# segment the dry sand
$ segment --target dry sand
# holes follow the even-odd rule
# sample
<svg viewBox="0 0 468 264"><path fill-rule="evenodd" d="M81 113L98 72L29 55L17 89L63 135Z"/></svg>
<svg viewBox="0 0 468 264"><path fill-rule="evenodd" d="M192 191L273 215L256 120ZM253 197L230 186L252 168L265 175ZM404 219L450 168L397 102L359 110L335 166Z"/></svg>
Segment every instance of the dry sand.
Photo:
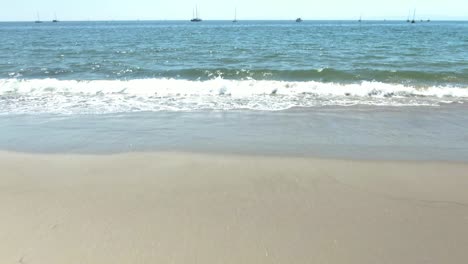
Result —
<svg viewBox="0 0 468 264"><path fill-rule="evenodd" d="M0 153L0 263L50 264L95 263L198 263L202 264L219 263L342 263L371 264L464 263L468 263L468 164L432 162L382 162L325 160L306 158L255 157L168 153L140 153L102 156L56 155L40 155Z"/></svg>

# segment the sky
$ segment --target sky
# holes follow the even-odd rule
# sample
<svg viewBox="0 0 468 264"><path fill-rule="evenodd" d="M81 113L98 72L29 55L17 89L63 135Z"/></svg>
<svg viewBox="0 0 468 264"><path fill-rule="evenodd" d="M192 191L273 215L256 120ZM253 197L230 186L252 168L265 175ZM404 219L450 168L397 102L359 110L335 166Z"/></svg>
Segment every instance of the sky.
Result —
<svg viewBox="0 0 468 264"><path fill-rule="evenodd" d="M406 19L410 10L416 9L416 19L468 20L468 0L331 0L234 0L230 1L212 0L76 0L0 0L0 21L27 21L36 20L38 13L41 20L52 20L56 12L58 20L184 20L191 19L194 7L198 6L200 17L206 20L231 20L234 16L234 10L237 9L237 19L242 20L290 20L299 17L306 19L357 19L361 14L363 19Z"/></svg>

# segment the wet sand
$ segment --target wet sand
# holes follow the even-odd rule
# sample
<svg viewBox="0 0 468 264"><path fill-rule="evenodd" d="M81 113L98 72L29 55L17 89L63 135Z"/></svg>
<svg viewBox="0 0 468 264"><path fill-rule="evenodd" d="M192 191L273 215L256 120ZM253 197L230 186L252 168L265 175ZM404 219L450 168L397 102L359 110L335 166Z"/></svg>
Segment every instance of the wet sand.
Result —
<svg viewBox="0 0 468 264"><path fill-rule="evenodd" d="M0 263L192 263L373 263L465 263L468 258L468 163L330 160L307 158L271 157L177 153L136 153L113 155L54 155L3 153L0 159Z"/></svg>

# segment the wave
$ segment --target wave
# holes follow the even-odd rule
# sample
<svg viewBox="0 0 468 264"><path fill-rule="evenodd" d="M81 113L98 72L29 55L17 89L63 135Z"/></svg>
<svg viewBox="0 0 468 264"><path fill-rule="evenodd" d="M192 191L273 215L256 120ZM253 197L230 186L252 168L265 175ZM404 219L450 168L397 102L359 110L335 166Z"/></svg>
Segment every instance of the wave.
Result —
<svg viewBox="0 0 468 264"><path fill-rule="evenodd" d="M121 79L128 79L169 78L191 80L200 80L207 81L216 78L220 78L232 80L259 80L298 81L307 81L349 83L353 82L368 81L391 83L422 84L431 85L464 85L468 84L468 75L465 70L449 71L432 70L426 69L423 71L399 69L400 70L377 69L361 68L350 70L343 70L331 68L305 69L243 69L215 68L161 69L142 68L133 66L113 67L105 67L95 63L81 64L72 64L67 67L32 67L14 71L0 70L0 78L11 78L36 79L51 78L66 79L83 78L91 80L108 78Z"/></svg>
<svg viewBox="0 0 468 264"><path fill-rule="evenodd" d="M468 76L464 72L458 71L444 72L446 71L431 71L427 69L425 71L409 70L391 70L362 68L350 70L343 70L331 68L321 68L317 69L291 69L293 70L264 69L188 69L168 71L161 73L159 77L179 78L208 80L214 77L220 77L224 79L233 79L237 80L241 79L270 80L305 81L336 82L376 81L383 82L398 82L434 84L435 83L453 84L468 83ZM143 73L147 75L150 71Z"/></svg>
<svg viewBox="0 0 468 264"><path fill-rule="evenodd" d="M272 111L281 110L297 107L306 107L364 105L405 106L438 105L446 103L463 103L468 100L468 87L428 86L408 86L400 84L367 81L349 84L311 81L235 80L218 78L210 80L200 81L161 78L157 79L119 80L93 80L89 81L46 79L23 80L17 79L0 79L0 114L21 113L107 113L141 111L177 111L246 109Z"/></svg>

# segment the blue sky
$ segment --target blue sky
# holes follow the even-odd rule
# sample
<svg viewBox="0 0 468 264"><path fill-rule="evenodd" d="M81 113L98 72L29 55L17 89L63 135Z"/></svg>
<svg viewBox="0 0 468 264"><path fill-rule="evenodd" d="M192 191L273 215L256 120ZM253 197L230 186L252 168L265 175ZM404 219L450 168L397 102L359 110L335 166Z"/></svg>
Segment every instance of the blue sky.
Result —
<svg viewBox="0 0 468 264"><path fill-rule="evenodd" d="M211 19L232 19L234 15L234 8L238 10L238 19L292 19L299 17L306 19L356 19L362 14L363 19L405 19L409 10L417 9L417 19L451 19L468 20L468 0L326 0L322 1L310 0L234 0L230 1L210 0L79 0L72 1L67 0L1 0L0 21L28 21L36 19L36 11L40 16L41 20L51 20L56 12L59 19L64 20L162 20L166 19L185 20L191 18L193 8L198 5L201 17L206 20Z"/></svg>

